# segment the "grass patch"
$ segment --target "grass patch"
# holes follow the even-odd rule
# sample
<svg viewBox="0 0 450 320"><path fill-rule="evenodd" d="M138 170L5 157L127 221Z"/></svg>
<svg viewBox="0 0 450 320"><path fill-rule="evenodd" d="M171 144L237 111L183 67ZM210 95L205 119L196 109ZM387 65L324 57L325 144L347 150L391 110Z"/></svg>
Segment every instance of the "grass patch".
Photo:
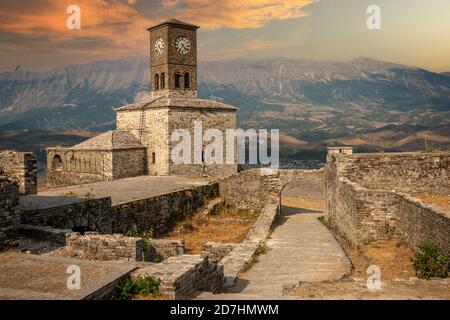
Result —
<svg viewBox="0 0 450 320"><path fill-rule="evenodd" d="M145 297L149 295L155 297L159 296L159 288L161 281L151 276L144 276L134 280L126 279L120 279L116 287L115 295L115 299L122 300L129 300L133 299L137 295L143 296Z"/></svg>
<svg viewBox="0 0 450 320"><path fill-rule="evenodd" d="M444 254L440 248L436 245L428 242L424 242L418 246L419 250L411 259L418 278L428 280L433 277L444 278L448 277L448 273L450 258Z"/></svg>

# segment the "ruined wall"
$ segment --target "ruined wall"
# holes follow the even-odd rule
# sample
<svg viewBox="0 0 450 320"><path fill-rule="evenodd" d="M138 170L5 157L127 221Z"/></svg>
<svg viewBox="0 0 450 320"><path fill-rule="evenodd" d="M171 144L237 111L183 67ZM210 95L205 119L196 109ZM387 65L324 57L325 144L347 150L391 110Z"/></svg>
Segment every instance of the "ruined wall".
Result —
<svg viewBox="0 0 450 320"><path fill-rule="evenodd" d="M8 150L0 152L0 170L11 179L17 181L19 186L19 192L22 194L37 194L37 159L33 153L25 152L19 152Z"/></svg>
<svg viewBox="0 0 450 320"><path fill-rule="evenodd" d="M151 239L150 243L151 249L151 254L158 255L165 259L170 257L184 254L185 245L184 240L161 239Z"/></svg>
<svg viewBox="0 0 450 320"><path fill-rule="evenodd" d="M0 250L1 250L8 246L12 241L16 239L18 235L17 228L16 228L20 221L20 212L18 208L19 198L19 187L16 181L12 181L5 176L0 176Z"/></svg>
<svg viewBox="0 0 450 320"><path fill-rule="evenodd" d="M99 150L76 150L65 148L52 148L47 150L47 182L48 186L53 187L72 185L112 180L113 178L113 156L111 151Z"/></svg>
<svg viewBox="0 0 450 320"><path fill-rule="evenodd" d="M218 195L218 184L211 184L190 189L178 191L158 196L112 206L110 197L88 200L67 205L29 210L24 207L21 217L21 224L44 225L62 229L72 229L76 227L87 227L91 230L103 233L125 233L135 225L141 230L152 230L155 236L163 235L172 229L176 223L203 206L206 200L214 198Z"/></svg>
<svg viewBox="0 0 450 320"><path fill-rule="evenodd" d="M236 110L216 109L177 108L172 107L169 111L169 134L178 129L184 129L189 131L191 138L191 164L177 164L170 160L169 174L193 176L204 176L218 178L222 178L230 176L237 173L237 146L235 137L232 138L232 150L234 155L232 164L227 164L226 161L227 142L226 137L226 129L236 129ZM207 129L216 129L221 132L223 140L221 151L222 157L218 151L217 157L220 158L221 164L214 164L202 163L201 152L199 155L198 163L194 163L194 121L201 121L203 135ZM204 155L205 162L209 153L207 147L214 139L210 141L202 141L202 147ZM169 153L171 153L173 149L178 143L170 141Z"/></svg>
<svg viewBox="0 0 450 320"><path fill-rule="evenodd" d="M133 273L130 278L135 279L144 276L152 276L161 280L161 284L159 290L164 297L170 299L183 299L192 297L198 291L204 291L216 293L221 293L224 280L224 271L223 266L214 262L208 260L208 258L203 258L199 255L182 255L169 258L161 263L151 264L140 268Z"/></svg>
<svg viewBox="0 0 450 320"><path fill-rule="evenodd" d="M88 259L109 261L112 260L120 260L143 261L143 247L144 243L142 238L134 237L126 237L120 234L108 235L100 235L95 232L88 232L84 235L75 232L68 235L66 239L66 245L72 249L82 251L90 258Z"/></svg>

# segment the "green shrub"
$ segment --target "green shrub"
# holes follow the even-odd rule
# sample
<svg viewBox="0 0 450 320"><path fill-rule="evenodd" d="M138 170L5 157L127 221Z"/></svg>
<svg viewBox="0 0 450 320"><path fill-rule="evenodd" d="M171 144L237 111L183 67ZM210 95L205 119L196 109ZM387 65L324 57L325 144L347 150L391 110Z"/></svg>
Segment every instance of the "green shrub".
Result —
<svg viewBox="0 0 450 320"><path fill-rule="evenodd" d="M117 283L115 294L115 298L119 300L130 300L136 295L148 296L150 294L154 297L159 296L159 290L160 280L150 276L144 276L134 280L124 279L119 280L118 285Z"/></svg>
<svg viewBox="0 0 450 320"><path fill-rule="evenodd" d="M432 277L446 278L448 274L448 270L450 261L449 257L445 255L439 247L431 243L426 242L418 245L419 251L412 258L412 262L418 278L423 279L429 279Z"/></svg>

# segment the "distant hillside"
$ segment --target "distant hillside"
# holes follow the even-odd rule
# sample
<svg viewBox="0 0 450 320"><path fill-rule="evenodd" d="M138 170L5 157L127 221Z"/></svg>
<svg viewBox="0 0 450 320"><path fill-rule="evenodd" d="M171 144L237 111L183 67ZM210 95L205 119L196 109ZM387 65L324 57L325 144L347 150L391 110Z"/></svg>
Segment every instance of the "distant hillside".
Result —
<svg viewBox="0 0 450 320"><path fill-rule="evenodd" d="M450 125L443 125L431 128L428 128L417 125L406 125L390 125L373 130L368 130L364 133L361 133L351 137L326 141L330 145L346 145L353 146L361 150L376 151L376 150L397 151L412 151L425 150L429 148L440 150L450 150Z"/></svg>
<svg viewBox="0 0 450 320"><path fill-rule="evenodd" d="M220 100L239 107L238 118L239 126L245 128L277 128L284 135L308 145L320 145L329 141L359 137L369 138L367 130L393 126L407 125L416 128L433 128L450 124L450 75L435 73L418 68L364 58L358 58L347 62L325 62L286 59L213 61L199 63L199 95L203 98ZM145 59L129 60L101 61L67 67L42 73L20 71L0 74L0 131L13 130L74 130L103 131L114 127L114 108L133 101L149 90L148 63ZM378 141L369 141L368 145L379 145Z"/></svg>
<svg viewBox="0 0 450 320"><path fill-rule="evenodd" d="M74 145L91 137L95 136L99 132L75 131L49 131L29 130L25 130L6 131L0 132L0 150L5 149L13 149L25 152L32 152L36 154L40 162L45 161L45 148L59 146L67 147Z"/></svg>

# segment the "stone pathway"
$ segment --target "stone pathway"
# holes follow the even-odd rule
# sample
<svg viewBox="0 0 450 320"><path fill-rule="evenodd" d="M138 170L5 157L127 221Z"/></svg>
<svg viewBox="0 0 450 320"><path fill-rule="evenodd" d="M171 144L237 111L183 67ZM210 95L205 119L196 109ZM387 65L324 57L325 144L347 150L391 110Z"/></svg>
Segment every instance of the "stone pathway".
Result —
<svg viewBox="0 0 450 320"><path fill-rule="evenodd" d="M236 284L229 292L263 296L277 296L283 294L283 286L291 287L300 282L312 282L339 279L346 273L350 271L351 264L341 247L323 224L317 219L321 213L309 213L299 210L284 216L284 222L276 228L266 243L269 249L267 253L259 256L258 260L249 271L241 275Z"/></svg>

